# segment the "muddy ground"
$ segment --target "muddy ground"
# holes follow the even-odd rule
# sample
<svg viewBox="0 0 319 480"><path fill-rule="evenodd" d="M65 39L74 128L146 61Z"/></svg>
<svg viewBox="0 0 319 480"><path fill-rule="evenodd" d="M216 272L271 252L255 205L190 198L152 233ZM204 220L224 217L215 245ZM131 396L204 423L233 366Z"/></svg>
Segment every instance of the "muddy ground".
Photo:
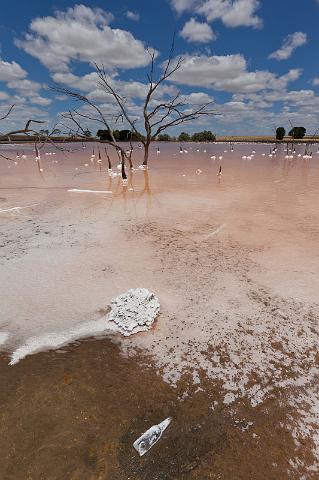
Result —
<svg viewBox="0 0 319 480"><path fill-rule="evenodd" d="M226 480L276 480L299 479L301 474L289 465L289 459L296 455L297 448L291 434L284 426L288 416L295 413L282 407L281 391L255 409L242 400L228 408L221 403L213 409L214 403L221 400L218 387L203 377L203 390L196 392L186 375L174 389L163 381L146 357L139 356L132 360L122 356L117 345L107 339L86 341L58 351L43 353L28 357L14 368L8 366L6 357L1 357L0 368L1 387L0 396L0 449L1 453L0 478L4 480L74 480L149 480L215 479ZM173 421L159 442L141 459L131 445L146 429L172 415ZM302 447L304 459L310 463L312 459L311 450L306 442ZM314 473L304 478L316 478ZM234 422L234 416L241 419Z"/></svg>

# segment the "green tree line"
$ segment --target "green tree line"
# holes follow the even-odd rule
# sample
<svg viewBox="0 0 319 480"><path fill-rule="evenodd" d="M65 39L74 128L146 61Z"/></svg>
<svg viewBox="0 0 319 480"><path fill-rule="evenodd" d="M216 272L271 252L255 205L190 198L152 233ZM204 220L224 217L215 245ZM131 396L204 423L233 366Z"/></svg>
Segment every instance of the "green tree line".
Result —
<svg viewBox="0 0 319 480"><path fill-rule="evenodd" d="M185 132L181 132L181 134L177 137L166 134L162 134L158 135L157 140L167 142L171 141L188 142L199 142L216 141L216 136L211 131L206 130L199 132L197 132L191 135ZM144 138L142 136L128 130L114 130L113 134L116 141L140 141ZM96 136L103 140L112 141L110 134L108 130L98 130Z"/></svg>
<svg viewBox="0 0 319 480"><path fill-rule="evenodd" d="M289 131L288 135L294 139L301 139L305 136L306 132L306 128L302 127L294 127ZM283 140L286 134L286 131L284 127L278 127L276 130L276 139L279 140Z"/></svg>

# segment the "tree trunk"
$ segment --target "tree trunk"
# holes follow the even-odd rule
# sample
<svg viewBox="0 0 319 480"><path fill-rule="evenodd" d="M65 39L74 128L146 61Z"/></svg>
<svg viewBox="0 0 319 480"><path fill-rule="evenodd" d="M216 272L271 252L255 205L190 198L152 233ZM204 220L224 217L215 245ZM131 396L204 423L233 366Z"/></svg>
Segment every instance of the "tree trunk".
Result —
<svg viewBox="0 0 319 480"><path fill-rule="evenodd" d="M144 149L144 158L143 165L146 166L148 165L149 148L150 143L148 141L146 144L145 142Z"/></svg>
<svg viewBox="0 0 319 480"><path fill-rule="evenodd" d="M122 166L121 170L122 174L122 178L123 180L127 180L127 177L125 169L125 156L123 152L121 150L121 166Z"/></svg>

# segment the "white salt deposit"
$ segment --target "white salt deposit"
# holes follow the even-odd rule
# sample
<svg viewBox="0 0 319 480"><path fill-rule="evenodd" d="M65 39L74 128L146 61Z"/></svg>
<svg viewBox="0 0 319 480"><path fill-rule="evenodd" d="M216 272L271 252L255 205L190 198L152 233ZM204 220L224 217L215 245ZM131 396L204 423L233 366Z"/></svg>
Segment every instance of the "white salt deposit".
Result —
<svg viewBox="0 0 319 480"><path fill-rule="evenodd" d="M217 234L221 231L226 227L226 224L223 224L221 225L215 230L209 234L205 237L206 239L216 235Z"/></svg>
<svg viewBox="0 0 319 480"><path fill-rule="evenodd" d="M39 204L31 204L33 205L22 206L18 206L5 209L1 209L0 212L0 213L4 213L14 211L19 211L23 209L30 208L31 208L38 205Z"/></svg>
<svg viewBox="0 0 319 480"><path fill-rule="evenodd" d="M99 190L83 189L79 189L73 188L75 189L69 189L68 192L79 193L87 193L108 194L112 194L112 191L103 190Z"/></svg>
<svg viewBox="0 0 319 480"><path fill-rule="evenodd" d="M136 289L131 289L111 301L111 312L107 316L97 320L84 323L76 326L65 331L48 333L37 337L32 337L26 340L25 344L16 349L11 356L10 365L14 365L27 356L42 351L56 349L66 345L76 340L99 335L119 332L125 336L128 336L141 331L146 331L150 328L159 312L160 304L156 296L151 292L144 288L138 288ZM8 334L3 334L3 341L0 333L0 344L5 342L8 338Z"/></svg>
<svg viewBox="0 0 319 480"><path fill-rule="evenodd" d="M152 325L160 309L160 303L156 296L148 290L144 288L138 288L136 289L131 289L111 301L111 311L108 317L109 322L113 322L117 325L119 330L123 335L127 336L140 331L148 330Z"/></svg>
<svg viewBox="0 0 319 480"><path fill-rule="evenodd" d="M30 338L26 340L25 344L16 349L12 354L11 357L10 365L14 365L27 356L42 351L55 349L64 346L73 341L83 338L100 335L104 333L108 333L112 331L112 327L106 321L104 318L98 320L85 323L59 333L54 333L54 332L35 337ZM114 332L117 329L113 328Z"/></svg>

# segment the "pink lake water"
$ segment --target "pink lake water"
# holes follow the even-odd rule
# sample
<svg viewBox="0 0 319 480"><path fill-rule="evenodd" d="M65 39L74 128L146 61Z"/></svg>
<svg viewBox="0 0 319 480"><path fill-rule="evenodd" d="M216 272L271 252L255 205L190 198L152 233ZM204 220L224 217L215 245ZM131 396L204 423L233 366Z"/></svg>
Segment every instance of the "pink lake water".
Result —
<svg viewBox="0 0 319 480"><path fill-rule="evenodd" d="M10 146L9 151L16 163L0 160L0 305L0 348L11 354L24 348L22 356L76 339L76 332L84 326L85 336L101 334L99 327L111 299L129 288L145 287L155 292L161 303L161 313L153 330L126 339L116 338L124 355L133 356L139 350L151 355L164 380L173 385L187 372L201 389L201 373L221 385L225 406L231 405L242 398L248 398L253 407L260 405L279 388L287 392L289 405L299 411L298 419L291 423L290 428L296 439L311 438L317 456L319 443L318 414L319 397L317 383L318 374L319 264L319 154L315 145L311 147L313 157L304 159L305 145L296 145L296 153L286 151L283 145L270 157L271 145L256 144L235 145L232 153L228 144L184 144L182 155L179 144L152 144L148 171L141 170L142 152L136 145L133 153L134 171L127 171L129 181L124 186L119 175L109 176L104 147L100 146L102 164L97 163L99 144L71 144L72 152L61 152L51 147L43 147L39 164L31 145ZM114 174L118 174L116 155L109 149ZM223 175L217 176L221 165ZM22 159L22 150L28 158Z"/></svg>

